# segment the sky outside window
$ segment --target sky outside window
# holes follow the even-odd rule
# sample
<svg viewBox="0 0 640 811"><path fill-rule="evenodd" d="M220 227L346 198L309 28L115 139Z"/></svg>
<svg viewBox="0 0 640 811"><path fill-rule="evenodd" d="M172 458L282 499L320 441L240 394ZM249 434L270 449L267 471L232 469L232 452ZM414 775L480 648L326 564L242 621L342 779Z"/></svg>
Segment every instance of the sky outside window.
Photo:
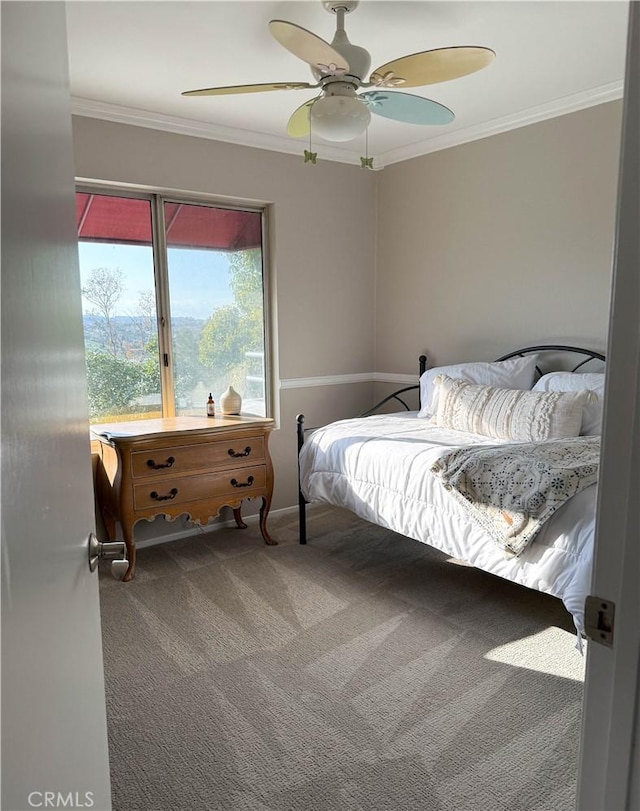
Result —
<svg viewBox="0 0 640 811"><path fill-rule="evenodd" d="M229 263L227 254L223 252L177 248L168 248L168 254L171 270L171 312L173 317L190 317L205 319L211 315L213 308L232 303L233 297L229 284ZM81 283L84 287L92 269L102 267L123 270L125 289L116 306L115 315L127 315L137 312L139 292L154 289L153 264L151 247L97 242L80 242L79 248Z"/></svg>

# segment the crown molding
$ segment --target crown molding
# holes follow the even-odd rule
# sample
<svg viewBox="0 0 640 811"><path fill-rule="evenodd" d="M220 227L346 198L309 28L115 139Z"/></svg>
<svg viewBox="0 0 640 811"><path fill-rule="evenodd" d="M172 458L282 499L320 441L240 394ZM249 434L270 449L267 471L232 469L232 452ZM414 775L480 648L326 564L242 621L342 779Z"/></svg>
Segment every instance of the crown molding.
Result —
<svg viewBox="0 0 640 811"><path fill-rule="evenodd" d="M495 135L622 98L623 94L623 81L621 80L557 99L553 101L484 123L430 138L375 156L376 170L381 170L385 166ZM160 114L155 112L80 98L72 96L72 114L80 116L99 119L244 146L300 156L301 152L300 142L287 137L275 136L216 125L205 122ZM359 166L359 155L322 143L321 159Z"/></svg>
<svg viewBox="0 0 640 811"><path fill-rule="evenodd" d="M381 156L385 165L389 165L453 147L575 112L622 98L624 84L621 80L562 98L478 125L465 128L421 141L396 150L390 150Z"/></svg>
<svg viewBox="0 0 640 811"><path fill-rule="evenodd" d="M71 97L72 115L88 117L179 134L294 155L301 157L304 149L304 143L289 137L282 137L222 126L200 121L165 115L147 110L133 108L76 97ZM318 150L321 154L319 159L350 164L359 166L359 155L324 144Z"/></svg>

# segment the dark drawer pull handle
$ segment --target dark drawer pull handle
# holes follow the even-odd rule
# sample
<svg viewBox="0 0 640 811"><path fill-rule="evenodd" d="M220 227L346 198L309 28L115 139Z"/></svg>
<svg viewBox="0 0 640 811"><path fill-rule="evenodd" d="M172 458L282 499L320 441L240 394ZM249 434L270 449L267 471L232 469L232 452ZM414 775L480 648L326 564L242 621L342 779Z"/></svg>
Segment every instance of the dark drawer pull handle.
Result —
<svg viewBox="0 0 640 811"><path fill-rule="evenodd" d="M247 481L243 483L239 482L234 478L230 480L230 484L235 487L240 488L244 487L248 487L252 485L254 481L254 477L250 475L247 480Z"/></svg>
<svg viewBox="0 0 640 811"><path fill-rule="evenodd" d="M251 446L247 446L243 452L237 452L230 448L228 451L229 456L236 458L246 457L246 456L250 455L252 449Z"/></svg>
<svg viewBox="0 0 640 811"><path fill-rule="evenodd" d="M150 492L150 497L155 500L160 501L172 500L178 493L177 488L171 488L170 494L161 496L155 491Z"/></svg>
<svg viewBox="0 0 640 811"><path fill-rule="evenodd" d="M174 464L175 460L174 456L167 457L166 463L157 463L152 459L147 460L147 466L155 470L169 468Z"/></svg>

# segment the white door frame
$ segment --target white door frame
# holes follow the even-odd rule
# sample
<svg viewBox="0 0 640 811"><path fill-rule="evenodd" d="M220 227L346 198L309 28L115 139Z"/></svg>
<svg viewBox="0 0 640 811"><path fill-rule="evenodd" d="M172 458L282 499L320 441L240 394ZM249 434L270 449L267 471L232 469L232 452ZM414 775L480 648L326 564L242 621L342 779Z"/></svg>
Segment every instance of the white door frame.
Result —
<svg viewBox="0 0 640 811"><path fill-rule="evenodd" d="M577 805L579 811L614 811L638 807L638 778L640 774L635 748L638 729L638 688L640 641L640 228L640 4L633 0L630 5L615 252L608 346L601 474L599 484L595 558L591 593L616 603L614 647L608 648L592 642L588 650Z"/></svg>

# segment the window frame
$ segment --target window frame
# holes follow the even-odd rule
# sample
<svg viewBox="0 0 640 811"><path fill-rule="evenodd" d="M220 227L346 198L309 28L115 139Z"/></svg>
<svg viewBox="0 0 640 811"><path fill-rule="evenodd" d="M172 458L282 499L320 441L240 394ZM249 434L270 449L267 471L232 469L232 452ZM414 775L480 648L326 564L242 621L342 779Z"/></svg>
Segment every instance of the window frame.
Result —
<svg viewBox="0 0 640 811"><path fill-rule="evenodd" d="M76 180L75 192L105 196L124 197L149 201L150 207L156 312L162 409L163 418L176 417L172 354L172 335L169 290L168 262L164 210L165 202L261 214L262 293L263 311L264 378L265 417L274 418L274 382L272 358L273 310L271 295L271 264L269 250L269 205L253 202L244 204L235 199L231 201L211 195L180 192L168 189L132 187L120 184L103 184L98 181Z"/></svg>

